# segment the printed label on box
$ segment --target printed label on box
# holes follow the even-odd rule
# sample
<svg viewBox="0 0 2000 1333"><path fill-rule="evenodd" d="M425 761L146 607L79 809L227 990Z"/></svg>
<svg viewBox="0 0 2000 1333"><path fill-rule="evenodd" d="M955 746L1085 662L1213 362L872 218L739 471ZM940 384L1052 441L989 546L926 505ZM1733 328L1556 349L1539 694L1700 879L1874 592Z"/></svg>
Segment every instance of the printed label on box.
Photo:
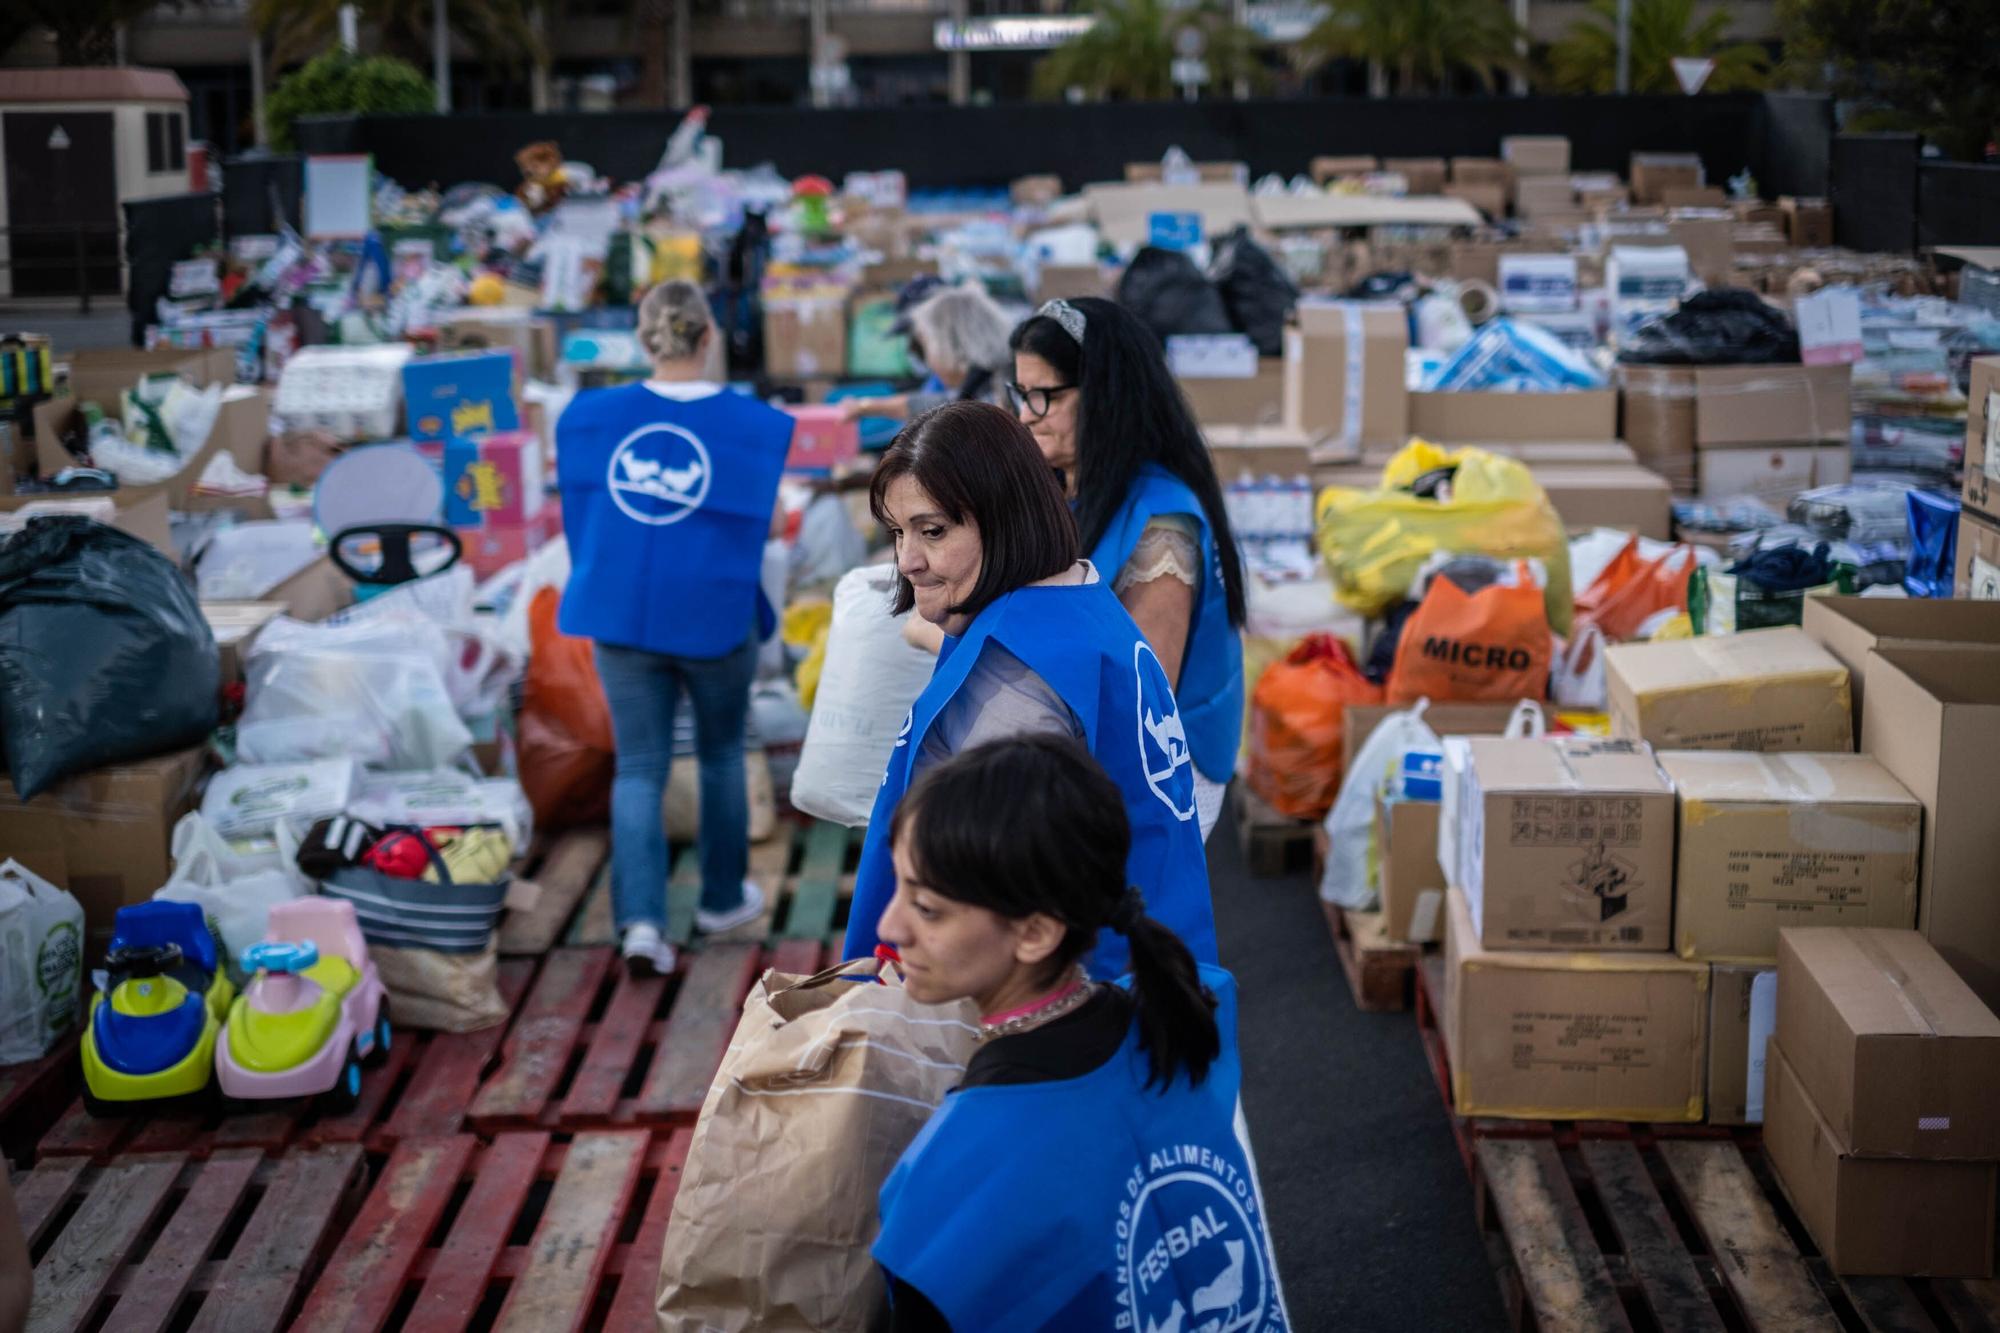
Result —
<svg viewBox="0 0 2000 1333"><path fill-rule="evenodd" d="M1863 357L1859 292L1849 287L1832 287L1797 299L1795 309L1803 363L1809 365L1856 363Z"/></svg>
<svg viewBox="0 0 2000 1333"><path fill-rule="evenodd" d="M1187 251L1200 244L1203 238L1202 215L1196 212L1155 212L1148 215L1148 244L1154 247L1174 251Z"/></svg>
<svg viewBox="0 0 2000 1333"><path fill-rule="evenodd" d="M1976 555L1971 559L1970 576L1970 586L1967 591L1968 598L1975 600L2000 601L2000 567Z"/></svg>

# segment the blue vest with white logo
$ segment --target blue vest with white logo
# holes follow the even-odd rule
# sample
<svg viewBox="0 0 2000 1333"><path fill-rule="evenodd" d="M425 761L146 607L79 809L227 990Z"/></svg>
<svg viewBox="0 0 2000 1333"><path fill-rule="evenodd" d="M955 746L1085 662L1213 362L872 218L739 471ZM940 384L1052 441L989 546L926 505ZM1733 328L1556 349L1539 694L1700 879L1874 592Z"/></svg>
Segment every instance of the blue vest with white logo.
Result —
<svg viewBox="0 0 2000 1333"><path fill-rule="evenodd" d="M758 586L762 555L794 424L790 416L753 399L725 391L689 401L670 400L639 384L580 393L557 424L558 472L572 571L561 604L559 624L563 633L653 652L698 658L716 658L742 645L754 625L766 634L772 613Z"/></svg>
<svg viewBox="0 0 2000 1333"><path fill-rule="evenodd" d="M1148 463L1140 470L1123 504L1089 557L1105 578L1115 582L1150 519L1163 515L1185 515L1198 524L1203 576L1197 593L1177 694L1186 702L1181 715L1196 767L1213 782L1226 783L1234 773L1244 713L1242 643L1237 628L1230 623L1220 552L1203 508L1191 488L1161 466Z"/></svg>
<svg viewBox="0 0 2000 1333"><path fill-rule="evenodd" d="M923 1293L958 1333L986 1330L1128 1330L1132 1333L1284 1333L1288 1326L1258 1190L1235 1124L1240 1080L1233 978L1219 968L1203 967L1203 979L1217 996L1222 1049L1199 1086L1182 1074L1166 1089L1144 1087L1149 1069L1134 1028L1108 1063L1079 1078L1039 1083L976 1086L951 1092L902 1156L879 1193L880 1233L871 1252L888 1274Z"/></svg>
<svg viewBox="0 0 2000 1333"><path fill-rule="evenodd" d="M1133 836L1126 876L1145 896L1148 913L1176 932L1198 960L1214 962L1217 954L1206 864L1193 791L1192 764L1171 689L1156 657L1108 586L1098 585L1027 587L1002 596L979 613L961 638L947 638L933 676L916 702L890 755L864 842L846 940L845 957L868 957L878 943L876 925L896 889L889 834L891 817L912 779L913 763L936 717L965 681L987 641L998 643L1041 677L1073 711L1092 753L1121 790ZM1128 950L1124 938L1105 930L1087 964L1091 975L1110 979L1126 972Z"/></svg>

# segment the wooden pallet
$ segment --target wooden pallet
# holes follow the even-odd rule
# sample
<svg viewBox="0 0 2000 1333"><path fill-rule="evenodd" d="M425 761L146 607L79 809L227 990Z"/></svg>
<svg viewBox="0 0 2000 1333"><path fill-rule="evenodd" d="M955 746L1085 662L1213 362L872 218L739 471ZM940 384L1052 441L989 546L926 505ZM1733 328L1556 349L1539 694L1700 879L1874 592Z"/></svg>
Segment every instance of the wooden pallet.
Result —
<svg viewBox="0 0 2000 1333"><path fill-rule="evenodd" d="M540 956L560 941L587 894L601 881L608 882L608 833L601 828L563 831L516 867L516 874L536 883L540 895L531 910L509 912L502 924L498 944L500 954Z"/></svg>
<svg viewBox="0 0 2000 1333"><path fill-rule="evenodd" d="M304 1150L276 1161L255 1150L228 1150L200 1160L183 1153L129 1155L101 1167L79 1158L46 1159L14 1182L16 1201L36 1268L29 1326L38 1333L67 1333L88 1328L133 1333L143 1330L270 1330L284 1326L360 1199L365 1177L362 1148L351 1144Z"/></svg>
<svg viewBox="0 0 2000 1333"><path fill-rule="evenodd" d="M1388 938L1382 913L1351 912L1322 899L1322 905L1357 1009L1367 1012L1399 1012L1410 1008L1415 988L1415 973L1423 951L1419 945L1396 943Z"/></svg>
<svg viewBox="0 0 2000 1333"><path fill-rule="evenodd" d="M445 1035L398 1029L385 1064L365 1071L360 1102L352 1112L327 1117L309 1100L273 1102L267 1110L226 1115L219 1110L156 1115L137 1110L121 1117L92 1117L78 1097L35 1145L38 1158L84 1158L104 1163L123 1153L175 1152L198 1158L235 1148L277 1152L290 1146L344 1143L383 1145L415 1134L452 1133L462 1126L466 1109L509 1030L513 1014L538 968L533 959L505 959L499 965L499 990L510 1011L510 1021L479 1032Z"/></svg>
<svg viewBox="0 0 2000 1333"><path fill-rule="evenodd" d="M1231 796L1244 864L1251 875L1262 878L1298 874L1312 865L1314 832L1319 826L1313 821L1290 818L1275 811L1242 780L1231 784Z"/></svg>
<svg viewBox="0 0 2000 1333"><path fill-rule="evenodd" d="M72 1033L40 1060L0 1066L0 1167L7 1161L28 1161L38 1140L77 1098L81 1082L77 1035Z"/></svg>
<svg viewBox="0 0 2000 1333"><path fill-rule="evenodd" d="M1661 1330L1665 1333L1719 1333L1723 1330L1873 1330L1879 1333L1963 1333L2000 1328L2000 1281L1836 1277L1780 1191L1755 1128L1673 1124L1519 1121L1459 1117L1451 1111L1449 1074L1434 1016L1442 962L1428 959L1418 972L1419 1028L1473 1183L1476 1211L1514 1329L1523 1330Z"/></svg>
<svg viewBox="0 0 2000 1333"><path fill-rule="evenodd" d="M630 977L609 946L561 948L551 953L499 1049L499 1062L471 1099L465 1121L481 1133L516 1128L571 1129L693 1123L740 1015L743 1000L766 965L797 973L817 970L824 949L819 939L787 942L768 952L758 945L707 941L699 951L685 951L675 976L644 979Z"/></svg>
<svg viewBox="0 0 2000 1333"><path fill-rule="evenodd" d="M291 1328L297 1333L372 1333L389 1327L419 1333L476 1328L544 1332L652 1327L660 1252L692 1131L685 1127L656 1133L640 1130L585 1132L562 1144L544 1132L507 1132L483 1145L471 1135L416 1138L398 1144Z"/></svg>

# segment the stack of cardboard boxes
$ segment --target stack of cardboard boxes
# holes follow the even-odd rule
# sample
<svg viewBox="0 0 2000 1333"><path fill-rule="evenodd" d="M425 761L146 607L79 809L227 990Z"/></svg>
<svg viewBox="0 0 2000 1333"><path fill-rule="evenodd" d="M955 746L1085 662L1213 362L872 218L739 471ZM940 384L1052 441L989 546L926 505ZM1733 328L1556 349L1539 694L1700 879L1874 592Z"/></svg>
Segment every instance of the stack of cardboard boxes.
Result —
<svg viewBox="0 0 2000 1333"><path fill-rule="evenodd" d="M1967 409L1967 433L1963 464L1962 508L1958 531L1954 588L1958 595L1981 600L2000 600L2000 357L1980 357L1971 362Z"/></svg>
<svg viewBox="0 0 2000 1333"><path fill-rule="evenodd" d="M1782 507L1795 494L1814 487L1844 483L1849 477L1850 367L1780 364L1700 367L1620 365L1624 412L1623 435L1645 465L1667 478L1675 490L1718 502L1750 494Z"/></svg>

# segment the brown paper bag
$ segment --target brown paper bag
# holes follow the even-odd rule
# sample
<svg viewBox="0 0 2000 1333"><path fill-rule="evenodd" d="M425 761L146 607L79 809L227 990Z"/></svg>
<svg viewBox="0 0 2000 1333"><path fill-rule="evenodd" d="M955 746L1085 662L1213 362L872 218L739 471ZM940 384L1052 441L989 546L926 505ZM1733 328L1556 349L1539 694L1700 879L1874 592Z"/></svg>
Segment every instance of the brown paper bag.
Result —
<svg viewBox="0 0 2000 1333"><path fill-rule="evenodd" d="M491 943L483 952L458 954L419 948L400 948L371 944L369 953L389 997L389 1011L393 1026L449 1032L468 1032L494 1026L507 1018L508 1009L497 988L497 954Z"/></svg>
<svg viewBox="0 0 2000 1333"><path fill-rule="evenodd" d="M767 971L747 999L737 1031L702 1107L671 1214L661 1266L657 1305L661 1333L864 1330L881 1294L880 1274L868 1251L878 1231L877 1192L891 1169L949 1089L961 1079L979 1021L973 1005L925 1006L910 1000L892 972L881 985L850 979L872 973L875 962L859 960L807 978Z"/></svg>

